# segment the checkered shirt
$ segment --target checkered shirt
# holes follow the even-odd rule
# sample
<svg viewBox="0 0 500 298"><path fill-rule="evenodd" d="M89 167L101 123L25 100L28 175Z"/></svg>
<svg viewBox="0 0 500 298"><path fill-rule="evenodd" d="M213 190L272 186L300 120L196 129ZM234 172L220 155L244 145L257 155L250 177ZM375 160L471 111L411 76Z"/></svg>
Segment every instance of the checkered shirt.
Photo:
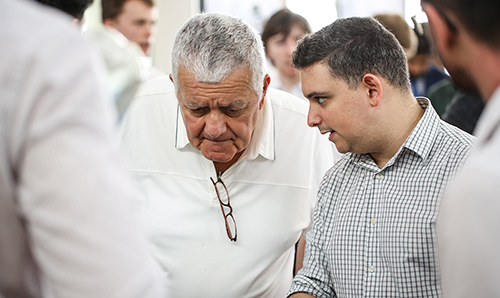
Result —
<svg viewBox="0 0 500 298"><path fill-rule="evenodd" d="M319 200L314 213L312 230L308 233L304 267L294 279L289 293L304 292L317 297L368 297L372 298L407 297L441 297L437 261L437 247L436 224L439 202L445 187L462 166L472 146L474 137L442 121L426 98L417 98L425 113L394 157L381 170L368 154L347 154L325 174L318 195Z"/></svg>

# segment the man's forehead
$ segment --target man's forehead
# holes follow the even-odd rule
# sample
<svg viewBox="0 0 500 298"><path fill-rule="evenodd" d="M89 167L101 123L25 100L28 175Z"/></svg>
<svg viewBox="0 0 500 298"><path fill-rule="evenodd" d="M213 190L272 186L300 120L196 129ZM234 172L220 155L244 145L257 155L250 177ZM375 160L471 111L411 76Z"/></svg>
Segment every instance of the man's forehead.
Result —
<svg viewBox="0 0 500 298"><path fill-rule="evenodd" d="M235 94L246 93L253 90L250 79L249 72L245 69L241 69L234 71L218 82L207 82L199 79L192 73L183 67L180 67L178 72L176 85L179 87L179 90L184 89L189 92L208 93L215 93L219 92L225 94Z"/></svg>
<svg viewBox="0 0 500 298"><path fill-rule="evenodd" d="M143 15L144 13L151 14L152 17L153 15L154 10L155 11L153 6L151 6L139 0L129 0L124 3L121 10L121 14L127 13L128 14L139 14Z"/></svg>

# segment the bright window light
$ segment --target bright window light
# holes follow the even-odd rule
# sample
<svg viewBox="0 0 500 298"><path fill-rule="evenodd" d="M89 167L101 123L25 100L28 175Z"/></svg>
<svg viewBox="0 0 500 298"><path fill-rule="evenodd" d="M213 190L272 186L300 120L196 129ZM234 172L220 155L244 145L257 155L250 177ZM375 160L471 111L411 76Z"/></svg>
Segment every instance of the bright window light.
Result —
<svg viewBox="0 0 500 298"><path fill-rule="evenodd" d="M295 13L299 14L308 20L313 32L317 31L325 26L330 24L337 19L336 1L334 0L287 0L286 5L289 9Z"/></svg>

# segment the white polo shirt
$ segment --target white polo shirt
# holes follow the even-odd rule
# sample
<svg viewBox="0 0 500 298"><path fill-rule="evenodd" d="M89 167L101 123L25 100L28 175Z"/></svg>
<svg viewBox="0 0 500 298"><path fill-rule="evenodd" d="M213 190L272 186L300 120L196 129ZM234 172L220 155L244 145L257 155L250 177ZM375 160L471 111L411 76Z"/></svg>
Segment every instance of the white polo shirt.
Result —
<svg viewBox="0 0 500 298"><path fill-rule="evenodd" d="M237 242L230 241L226 233L225 224L215 189L210 177L217 179L214 164L189 143L186 131L172 84L165 77L149 81L144 85L124 121L120 131L120 141L129 159L131 169L137 178L144 200L143 218L150 238L155 247L156 257L168 274L172 297L285 297L291 283L294 258L294 246L303 232L309 229L317 192L322 176L333 164L332 144L316 130L307 126L307 103L287 93L277 90L269 90L251 142L238 162L228 169L221 177L227 187L238 231Z"/></svg>

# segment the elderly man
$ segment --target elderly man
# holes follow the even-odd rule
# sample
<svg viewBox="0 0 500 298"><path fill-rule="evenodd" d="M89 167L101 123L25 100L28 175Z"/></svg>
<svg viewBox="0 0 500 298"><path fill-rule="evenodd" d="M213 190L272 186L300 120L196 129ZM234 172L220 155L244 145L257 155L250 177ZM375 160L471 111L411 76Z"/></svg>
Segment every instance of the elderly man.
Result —
<svg viewBox="0 0 500 298"><path fill-rule="evenodd" d="M500 202L499 198L500 186L500 121L500 2L485 0L466 1L462 0L424 0L421 5L427 14L438 52L456 84L462 89L479 92L486 105L474 132L478 139L474 149L463 171L449 188L443 200L441 217L438 222L443 289L444 297L500 297L500 259L499 254L500 246L499 221Z"/></svg>
<svg viewBox="0 0 500 298"><path fill-rule="evenodd" d="M307 104L299 98L281 91L268 89L270 78L264 71L265 56L261 40L249 25L235 18L218 14L201 14L190 19L180 30L176 38L173 51L173 72L171 76L175 89L168 85L168 79L159 78L146 83L124 121L119 137L144 195L144 219L158 259L168 273L173 297L284 297L292 280L295 246L301 236L310 226L313 206L321 177L333 163L332 145L318 133L306 126Z"/></svg>
<svg viewBox="0 0 500 298"><path fill-rule="evenodd" d="M464 162L472 145L473 137L441 120L426 98L415 98L411 91L405 53L395 37L372 18L349 18L339 20L304 39L294 54L293 63L301 72L302 90L310 102L308 122L330 138L340 152L345 154L325 176L321 185L311 231L307 234L304 266L294 278L290 293L294 297L439 297L440 289L434 249L436 245L435 221L442 191Z"/></svg>

